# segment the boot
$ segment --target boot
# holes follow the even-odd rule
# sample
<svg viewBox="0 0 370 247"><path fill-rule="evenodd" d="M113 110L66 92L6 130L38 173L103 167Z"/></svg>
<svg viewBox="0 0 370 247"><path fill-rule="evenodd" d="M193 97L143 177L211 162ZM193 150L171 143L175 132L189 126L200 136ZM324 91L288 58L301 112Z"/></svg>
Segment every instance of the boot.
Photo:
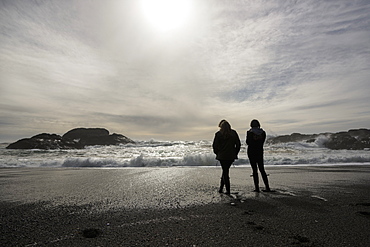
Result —
<svg viewBox="0 0 370 247"><path fill-rule="evenodd" d="M224 180L221 176L221 179L220 184L219 193L223 193L224 183L225 185Z"/></svg>
<svg viewBox="0 0 370 247"><path fill-rule="evenodd" d="M259 180L258 173L253 173L253 177L255 188L254 192L260 192L259 185Z"/></svg>
<svg viewBox="0 0 370 247"><path fill-rule="evenodd" d="M262 191L266 192L270 192L272 190L270 190L268 178L266 173L262 175L262 178L264 182L265 186L265 190Z"/></svg>

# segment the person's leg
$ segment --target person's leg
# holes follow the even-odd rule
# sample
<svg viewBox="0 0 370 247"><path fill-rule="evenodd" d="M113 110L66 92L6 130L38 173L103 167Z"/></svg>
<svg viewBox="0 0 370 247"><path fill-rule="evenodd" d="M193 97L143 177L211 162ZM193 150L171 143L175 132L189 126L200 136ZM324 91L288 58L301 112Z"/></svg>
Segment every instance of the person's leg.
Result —
<svg viewBox="0 0 370 247"><path fill-rule="evenodd" d="M254 192L259 192L259 180L258 173L257 162L254 156L255 155L249 154L248 155L248 156L252 170L252 174L255 188Z"/></svg>
<svg viewBox="0 0 370 247"><path fill-rule="evenodd" d="M222 171L220 183L219 193L223 193L224 183L224 179L223 176L224 178L223 172L224 174L223 168Z"/></svg>
<svg viewBox="0 0 370 247"><path fill-rule="evenodd" d="M265 190L263 191L270 191L269 183L267 175L265 171L264 166L263 153L259 155L257 162L259 171L260 171L263 181L265 185Z"/></svg>
<svg viewBox="0 0 370 247"><path fill-rule="evenodd" d="M233 161L231 160L223 160L221 161L220 162L222 167L223 173L222 171L222 176L223 184L225 185L226 189L226 194L230 194L230 185L229 170ZM221 183L222 185L222 180Z"/></svg>

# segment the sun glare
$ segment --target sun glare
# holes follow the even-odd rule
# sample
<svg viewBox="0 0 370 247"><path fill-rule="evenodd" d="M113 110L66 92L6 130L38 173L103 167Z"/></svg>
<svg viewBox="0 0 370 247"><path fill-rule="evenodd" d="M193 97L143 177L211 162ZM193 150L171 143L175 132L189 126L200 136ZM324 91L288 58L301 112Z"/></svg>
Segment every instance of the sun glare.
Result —
<svg viewBox="0 0 370 247"><path fill-rule="evenodd" d="M141 3L143 12L146 19L152 26L160 31L168 31L176 29L181 27L185 25L190 21L191 7L191 0L142 0Z"/></svg>

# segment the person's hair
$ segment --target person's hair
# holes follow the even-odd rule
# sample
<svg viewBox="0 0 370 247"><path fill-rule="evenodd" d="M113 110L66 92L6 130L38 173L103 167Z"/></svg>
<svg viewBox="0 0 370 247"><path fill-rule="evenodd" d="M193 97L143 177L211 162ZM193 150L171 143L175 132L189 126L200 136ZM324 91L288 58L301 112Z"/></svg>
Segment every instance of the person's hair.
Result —
<svg viewBox="0 0 370 247"><path fill-rule="evenodd" d="M260 124L258 120L254 119L253 119L250 124L250 127L253 127L251 128L255 127L259 128L260 126Z"/></svg>
<svg viewBox="0 0 370 247"><path fill-rule="evenodd" d="M218 127L222 128L221 127L222 123L227 120L224 119L220 121Z"/></svg>
<svg viewBox="0 0 370 247"><path fill-rule="evenodd" d="M230 136L231 132L231 125L226 120L222 120L219 124L220 129L220 133L225 137L226 137Z"/></svg>

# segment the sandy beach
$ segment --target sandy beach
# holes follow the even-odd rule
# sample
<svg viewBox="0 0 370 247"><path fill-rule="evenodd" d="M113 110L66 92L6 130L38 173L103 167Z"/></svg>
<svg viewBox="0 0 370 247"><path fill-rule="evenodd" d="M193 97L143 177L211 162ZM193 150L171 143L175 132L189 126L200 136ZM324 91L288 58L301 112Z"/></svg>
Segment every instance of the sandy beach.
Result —
<svg viewBox="0 0 370 247"><path fill-rule="evenodd" d="M220 167L192 168L181 167L159 168L85 169L63 168L0 168L1 227L0 246L7 246L368 246L370 242L370 165L360 166L323 166L267 167L271 186L276 191L271 193L253 193L253 181L249 176L251 172L249 167L232 167L230 172L232 197L217 192L221 171Z"/></svg>

